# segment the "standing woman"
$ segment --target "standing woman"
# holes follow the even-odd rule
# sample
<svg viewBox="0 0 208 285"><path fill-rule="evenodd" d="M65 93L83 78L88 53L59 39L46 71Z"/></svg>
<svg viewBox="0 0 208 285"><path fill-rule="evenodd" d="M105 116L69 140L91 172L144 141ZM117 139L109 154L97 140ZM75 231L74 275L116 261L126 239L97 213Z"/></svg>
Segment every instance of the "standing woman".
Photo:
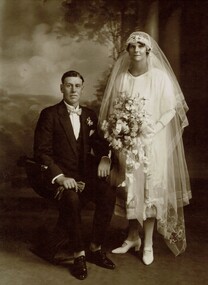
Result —
<svg viewBox="0 0 208 285"><path fill-rule="evenodd" d="M125 204L125 215L129 222L129 229L127 238L124 242L121 247L114 249L112 253L125 253L131 248L140 249L141 243L138 229L140 224L144 229L143 260L144 264L148 265L152 263L154 259L153 250L153 234L155 219L157 222L157 230L164 238L171 251L176 255L184 252L186 245L185 227L184 222L183 206L188 204L191 197L190 183L186 163L182 139L183 130L188 124L186 113L188 109L180 87L172 69L167 59L154 39L144 32L134 32L128 38L126 44L126 49L121 53L114 66L107 85L101 106L99 119L102 130L103 122L108 121L109 117L114 111L115 101L122 94L128 94L129 97L136 98L145 102L144 108L146 113L151 118L152 125L142 125L140 133L137 138L142 142L148 162L148 168L144 172L144 164L141 163L139 167L135 167L132 172L132 179L128 179L127 158L124 152L112 150L114 154L115 160L114 166L111 173L111 184L115 186L124 185L127 197Z"/></svg>

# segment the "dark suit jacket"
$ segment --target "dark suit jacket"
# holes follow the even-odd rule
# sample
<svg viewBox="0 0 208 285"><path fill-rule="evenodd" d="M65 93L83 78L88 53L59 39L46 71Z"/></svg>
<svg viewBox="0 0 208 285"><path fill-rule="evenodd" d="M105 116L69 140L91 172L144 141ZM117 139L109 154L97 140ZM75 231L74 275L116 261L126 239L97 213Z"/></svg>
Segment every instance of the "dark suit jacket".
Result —
<svg viewBox="0 0 208 285"><path fill-rule="evenodd" d="M80 179L80 174L77 170L77 166L79 157L76 146L76 141L70 119L65 105L63 101L62 102L44 109L41 113L35 130L34 145L34 157L37 162L48 166L47 175L49 184L50 182L57 175L62 173L69 177ZM92 167L92 149L98 162L103 155L108 155L108 146L105 140L101 139L98 135L97 128L97 117L93 110L80 106L82 109L82 113L80 117L82 137L83 139L83 149L82 151L83 157L82 161L86 176L92 168Z"/></svg>

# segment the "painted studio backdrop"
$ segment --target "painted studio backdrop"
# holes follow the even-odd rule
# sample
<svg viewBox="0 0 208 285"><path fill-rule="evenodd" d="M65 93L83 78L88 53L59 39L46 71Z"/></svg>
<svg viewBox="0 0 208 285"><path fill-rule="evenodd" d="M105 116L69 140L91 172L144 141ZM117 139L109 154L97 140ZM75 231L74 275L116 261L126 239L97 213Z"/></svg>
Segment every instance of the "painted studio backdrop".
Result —
<svg viewBox="0 0 208 285"><path fill-rule="evenodd" d="M45 107L61 100L62 96L59 89L61 75L66 71L72 69L79 71L85 77L85 87L82 102L92 108L98 113L106 82L113 63L122 49L128 34L136 30L142 30L148 32L156 39L170 61L183 90L187 102L190 108L188 115L190 126L185 130L184 139L191 179L198 177L203 178L208 175L205 163L207 156L207 130L205 105L207 107L207 82L206 78L207 52L206 42L207 36L207 25L206 21L207 1L179 1L131 0L127 1L113 0L79 0L19 0L5 0L0 2L1 15L0 24L1 29L0 80L0 191L1 195L9 195L13 197L28 187L24 169L17 164L19 157L26 155L32 157L33 137L34 129L40 110Z"/></svg>

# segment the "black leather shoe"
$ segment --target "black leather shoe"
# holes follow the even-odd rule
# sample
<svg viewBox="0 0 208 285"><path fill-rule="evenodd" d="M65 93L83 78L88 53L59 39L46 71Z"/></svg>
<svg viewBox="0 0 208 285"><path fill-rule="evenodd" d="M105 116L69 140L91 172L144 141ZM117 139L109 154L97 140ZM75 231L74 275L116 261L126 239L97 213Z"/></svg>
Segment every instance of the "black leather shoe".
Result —
<svg viewBox="0 0 208 285"><path fill-rule="evenodd" d="M72 273L76 278L80 280L84 280L87 276L87 273L86 260L85 256L81 256L79 257L74 259L74 261Z"/></svg>
<svg viewBox="0 0 208 285"><path fill-rule="evenodd" d="M89 261L101 267L103 267L109 269L115 269L115 265L106 255L106 253L101 250L98 250L94 252L91 251L89 255Z"/></svg>

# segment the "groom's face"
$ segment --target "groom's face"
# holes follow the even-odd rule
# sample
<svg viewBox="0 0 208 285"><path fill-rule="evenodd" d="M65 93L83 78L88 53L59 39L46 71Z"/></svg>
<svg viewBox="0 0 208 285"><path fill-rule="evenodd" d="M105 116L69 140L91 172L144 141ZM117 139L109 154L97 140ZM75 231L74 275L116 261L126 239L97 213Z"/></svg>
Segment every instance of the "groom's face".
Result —
<svg viewBox="0 0 208 285"><path fill-rule="evenodd" d="M64 79L64 83L62 83L60 87L63 94L63 98L68 104L73 106L76 107L79 103L80 98L82 93L83 87L83 83L80 77L67 77Z"/></svg>

